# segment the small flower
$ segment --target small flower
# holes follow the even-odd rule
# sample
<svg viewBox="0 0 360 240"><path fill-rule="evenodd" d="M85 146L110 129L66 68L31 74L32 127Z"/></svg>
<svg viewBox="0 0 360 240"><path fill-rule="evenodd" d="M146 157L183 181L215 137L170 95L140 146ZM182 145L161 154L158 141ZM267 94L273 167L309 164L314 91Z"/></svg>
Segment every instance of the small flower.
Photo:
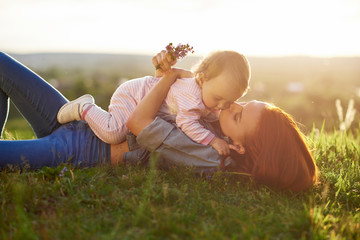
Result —
<svg viewBox="0 0 360 240"><path fill-rule="evenodd" d="M173 44L174 43L169 43L166 47L167 52L170 53L173 59L173 60L183 58L190 52L190 53L194 53L193 47L192 47L188 44L181 44L179 43L175 48Z"/></svg>
<svg viewBox="0 0 360 240"><path fill-rule="evenodd" d="M63 177L66 171L67 173L68 169L66 167L66 165L61 171L59 175L59 177Z"/></svg>
<svg viewBox="0 0 360 240"><path fill-rule="evenodd" d="M183 58L190 52L190 53L194 53L193 47L188 44L178 44L175 48L173 44L174 43L169 43L165 48L166 50L171 56L173 60ZM160 68L160 65L159 65L155 68L158 69Z"/></svg>

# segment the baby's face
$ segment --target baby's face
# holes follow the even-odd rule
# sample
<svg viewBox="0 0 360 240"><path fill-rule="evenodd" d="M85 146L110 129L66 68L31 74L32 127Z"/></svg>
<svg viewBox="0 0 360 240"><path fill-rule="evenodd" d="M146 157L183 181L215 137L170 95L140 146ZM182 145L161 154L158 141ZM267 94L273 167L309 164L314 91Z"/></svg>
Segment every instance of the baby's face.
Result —
<svg viewBox="0 0 360 240"><path fill-rule="evenodd" d="M223 110L229 108L232 103L241 97L241 89L235 81L226 71L216 77L203 82L201 86L202 88L202 99L205 106L211 110Z"/></svg>

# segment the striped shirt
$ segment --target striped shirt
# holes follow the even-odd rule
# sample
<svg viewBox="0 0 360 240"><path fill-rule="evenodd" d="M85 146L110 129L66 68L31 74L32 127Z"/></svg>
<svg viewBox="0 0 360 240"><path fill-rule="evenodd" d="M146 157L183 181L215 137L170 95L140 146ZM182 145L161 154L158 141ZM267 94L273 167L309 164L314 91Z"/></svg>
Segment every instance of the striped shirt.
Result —
<svg viewBox="0 0 360 240"><path fill-rule="evenodd" d="M126 135L129 131L126 126L126 122L135 108L141 100L161 78L146 76L146 77L134 79L126 82L119 86L114 93L111 99L108 112L93 104L85 107L82 117L98 137L105 142L111 144L117 144L125 141ZM201 93L201 89L196 82L194 78L184 78L178 80L172 85L164 102L160 108L158 115L163 115L176 114L176 124L181 128L184 133L196 142L206 145L210 143L215 136L212 132L206 129L198 121L202 117L214 118L214 114L206 108L202 101Z"/></svg>

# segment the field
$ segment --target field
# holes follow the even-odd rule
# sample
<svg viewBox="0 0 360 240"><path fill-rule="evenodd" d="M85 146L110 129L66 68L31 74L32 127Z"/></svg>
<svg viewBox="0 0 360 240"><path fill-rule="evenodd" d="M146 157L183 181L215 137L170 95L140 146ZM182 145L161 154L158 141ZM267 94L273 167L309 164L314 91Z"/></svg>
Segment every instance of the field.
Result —
<svg viewBox="0 0 360 240"><path fill-rule="evenodd" d="M152 159L150 168L118 166L114 167L104 166L96 168L76 169L66 164L55 169L45 168L38 171L11 169L0 172L0 239L360 239L360 145L359 96L360 80L359 59L317 59L300 57L274 59L252 58L253 77L251 87L245 100L254 98L272 102L288 111L301 123L321 174L318 185L305 193L277 192L263 186L258 186L246 177L228 173L219 173L209 176L201 176L194 174L193 170L180 168L164 171L156 169L156 156ZM144 69L134 68L125 75L119 71L126 68L113 64L98 65L97 69L93 69L89 59L88 67L72 65L68 66L42 68L35 66L40 75L55 85L71 100L87 92L93 94L97 102L105 108L115 86L126 79L152 74L150 65ZM16 112L12 110L5 138L11 139L33 138L32 132ZM340 122L335 105L335 99L341 99L344 116L350 99L354 99L355 118L346 131L339 131ZM190 64L184 61L183 66Z"/></svg>
<svg viewBox="0 0 360 240"><path fill-rule="evenodd" d="M35 172L26 170L22 172L16 169L0 172L0 239L7 239L360 239L360 140L359 136L360 128L356 129L356 135L337 132L330 134L315 130L309 134L308 139L321 172L320 181L314 188L304 193L275 192L263 186L257 186L247 178L227 173L218 173L211 176L196 176L191 169L174 169L167 172L155 169L156 159L153 159L151 168L132 167L128 168L122 166L81 169L74 169L69 166L61 166L55 169L45 168Z"/></svg>

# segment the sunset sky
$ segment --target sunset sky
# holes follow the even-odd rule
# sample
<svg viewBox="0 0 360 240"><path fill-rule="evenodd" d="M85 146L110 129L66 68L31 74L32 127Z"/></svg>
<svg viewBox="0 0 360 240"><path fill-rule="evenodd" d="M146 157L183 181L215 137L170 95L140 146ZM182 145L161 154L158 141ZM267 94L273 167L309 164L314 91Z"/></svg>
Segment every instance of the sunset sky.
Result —
<svg viewBox="0 0 360 240"><path fill-rule="evenodd" d="M15 53L50 52L86 52L152 54L162 49L170 42L191 44L199 55L213 50L224 49L236 50L250 56L264 56L305 55L326 57L339 56L360 56L360 0L301 0L297 1L287 0L183 0L179 1L161 0L0 0L0 51Z"/></svg>

